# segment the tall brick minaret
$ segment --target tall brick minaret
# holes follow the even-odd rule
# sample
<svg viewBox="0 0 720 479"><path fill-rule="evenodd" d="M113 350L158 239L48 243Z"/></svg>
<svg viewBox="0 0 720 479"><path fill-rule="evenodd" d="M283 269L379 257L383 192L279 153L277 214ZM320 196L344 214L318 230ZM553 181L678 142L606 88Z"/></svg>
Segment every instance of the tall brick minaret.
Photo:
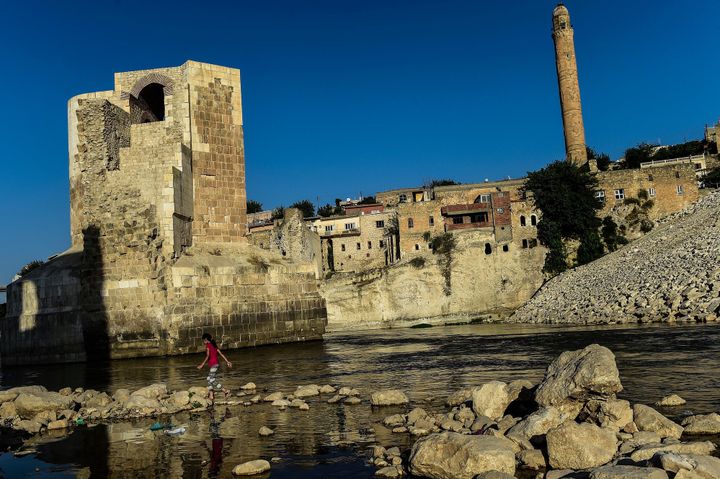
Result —
<svg viewBox="0 0 720 479"><path fill-rule="evenodd" d="M555 46L557 71L565 140L567 160L581 166L587 163L587 157L578 77L574 43L574 32L570 22L569 12L561 2L553 11L552 22L552 35Z"/></svg>

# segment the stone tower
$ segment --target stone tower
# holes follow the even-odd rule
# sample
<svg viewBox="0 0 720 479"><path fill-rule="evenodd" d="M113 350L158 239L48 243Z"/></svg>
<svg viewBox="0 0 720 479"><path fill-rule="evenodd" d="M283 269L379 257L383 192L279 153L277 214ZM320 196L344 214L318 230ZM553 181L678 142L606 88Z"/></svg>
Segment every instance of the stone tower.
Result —
<svg viewBox="0 0 720 479"><path fill-rule="evenodd" d="M567 160L579 165L587 164L587 157L577 67L574 44L574 32L570 22L569 10L561 3L553 10L553 19L552 34L555 46L557 72L565 140Z"/></svg>

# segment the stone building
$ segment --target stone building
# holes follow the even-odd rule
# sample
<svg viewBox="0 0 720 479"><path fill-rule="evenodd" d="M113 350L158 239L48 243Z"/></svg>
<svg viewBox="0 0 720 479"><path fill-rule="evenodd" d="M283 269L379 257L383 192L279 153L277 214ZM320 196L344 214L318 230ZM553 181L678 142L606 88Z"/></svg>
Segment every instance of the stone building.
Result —
<svg viewBox="0 0 720 479"><path fill-rule="evenodd" d="M178 67L116 73L113 90L75 96L68 103L69 136L71 248L8 286L7 316L0 322L0 352L3 364L73 361L185 353L202 350L201 335L209 331L226 348L321 338L326 320L325 303L317 293L316 267L312 263L255 248L247 242L245 177L240 72L236 69L189 61Z"/></svg>
<svg viewBox="0 0 720 479"><path fill-rule="evenodd" d="M322 271L326 274L330 272L359 272L391 265L397 261L397 221L395 212L384 210L382 204L345 207L346 215L308 219L309 228L320 236L322 243Z"/></svg>

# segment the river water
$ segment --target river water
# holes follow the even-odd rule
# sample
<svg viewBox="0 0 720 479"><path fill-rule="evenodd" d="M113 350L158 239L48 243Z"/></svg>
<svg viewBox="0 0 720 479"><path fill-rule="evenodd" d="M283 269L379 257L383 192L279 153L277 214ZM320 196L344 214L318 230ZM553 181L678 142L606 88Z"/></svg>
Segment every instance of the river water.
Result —
<svg viewBox="0 0 720 479"><path fill-rule="evenodd" d="M688 401L682 412L706 413L720 410L718 355L720 348L720 327L712 325L669 325L586 327L522 325L469 325L416 329L402 329L327 335L323 342L262 347L228 353L234 368L221 370L225 384L234 388L253 380L263 392L293 391L297 385L313 384L357 387L364 394L361 406L327 405L327 397L309 398L310 411L280 410L267 404L224 407L200 414L181 413L166 419L187 427L187 433L173 438L148 430L154 419L78 428L71 434L60 433L35 437L25 446L37 452L19 458L11 453L0 454L0 477L178 477L186 478L229 477L232 467L246 460L279 458L272 468L271 478L372 478L376 469L367 464L367 447L372 444L409 446L407 435L392 434L377 424L387 415L407 410L395 408L370 409L367 398L375 390L392 387L406 391L413 403L432 411L442 411L444 398L452 391L491 380L541 379L546 366L560 353L598 342L615 352L625 391L620 396L633 402L652 403L668 393L678 393ZM84 364L8 369L0 373L0 388L39 383L54 390L67 386L112 391L121 388L136 389L154 382L165 382L171 390L204 385L204 373L195 369L202 356L115 361L108 364ZM256 431L264 424L276 430L275 436L260 438Z"/></svg>

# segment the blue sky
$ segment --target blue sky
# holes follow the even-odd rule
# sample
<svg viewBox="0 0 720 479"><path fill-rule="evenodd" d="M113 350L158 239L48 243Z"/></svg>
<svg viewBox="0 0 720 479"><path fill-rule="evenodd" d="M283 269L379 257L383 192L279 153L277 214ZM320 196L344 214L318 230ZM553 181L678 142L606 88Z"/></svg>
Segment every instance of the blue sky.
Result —
<svg viewBox="0 0 720 479"><path fill-rule="evenodd" d="M5 2L0 24L0 42L4 47L0 85L4 93L0 129L3 151L0 180L4 208L0 238L0 284L5 283L26 262L64 250L69 244L69 218L66 100L74 94L113 88L113 72L178 65L189 58L242 69L248 196L271 207L305 198L320 202L416 184L431 178L451 178L464 182L520 176L564 155L550 24L554 1L532 0L493 2L476 0L338 1L273 0L220 2L16 1ZM703 124L716 121L720 115L717 25L720 18L720 3L715 0L663 1L637 0L567 1L575 31L587 143L618 158L625 148L644 140L671 143L702 137Z"/></svg>

